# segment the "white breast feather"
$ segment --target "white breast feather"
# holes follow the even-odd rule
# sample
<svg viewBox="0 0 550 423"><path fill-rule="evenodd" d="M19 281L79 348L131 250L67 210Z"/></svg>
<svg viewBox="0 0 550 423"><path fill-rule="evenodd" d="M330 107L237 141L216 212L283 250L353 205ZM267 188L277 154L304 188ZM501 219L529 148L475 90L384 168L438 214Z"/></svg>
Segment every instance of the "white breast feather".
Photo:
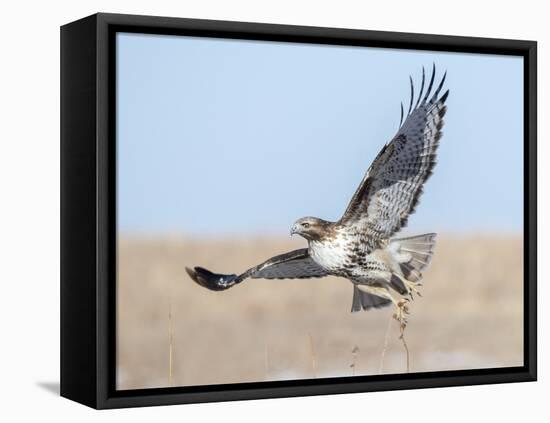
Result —
<svg viewBox="0 0 550 423"><path fill-rule="evenodd" d="M340 234L336 238L330 241L311 241L310 246L310 250L311 256L315 262L325 269L330 270L334 270L341 269L347 257L347 254L343 247L347 241Z"/></svg>

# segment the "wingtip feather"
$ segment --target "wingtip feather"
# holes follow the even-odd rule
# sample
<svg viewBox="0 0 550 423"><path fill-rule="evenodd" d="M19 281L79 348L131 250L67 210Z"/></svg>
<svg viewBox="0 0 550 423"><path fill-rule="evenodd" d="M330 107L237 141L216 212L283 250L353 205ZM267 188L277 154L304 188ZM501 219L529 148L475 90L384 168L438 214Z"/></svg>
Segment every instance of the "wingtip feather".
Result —
<svg viewBox="0 0 550 423"><path fill-rule="evenodd" d="M185 268L186 272L189 276L190 278L196 282L198 282L197 280L197 276L196 272L192 269L186 266Z"/></svg>
<svg viewBox="0 0 550 423"><path fill-rule="evenodd" d="M432 89L435 78L436 70L435 63L434 61L432 68L432 73L430 79L429 85L424 97L422 101L422 103L426 103L426 102L428 99Z"/></svg>
<svg viewBox="0 0 550 423"><path fill-rule="evenodd" d="M430 103L434 103L437 99L442 88L446 79L447 72L446 70L438 86L431 99L430 98Z"/></svg>
<svg viewBox="0 0 550 423"><path fill-rule="evenodd" d="M412 110L412 106L414 99L414 86L412 76L409 75L410 85L410 99L409 108L407 114L407 116L409 116Z"/></svg>
<svg viewBox="0 0 550 423"><path fill-rule="evenodd" d="M237 275L228 275L216 274L206 269L197 266L192 269L188 267L185 267L186 272L194 282L203 287L211 290L218 291L227 289L234 285Z"/></svg>
<svg viewBox="0 0 550 423"><path fill-rule="evenodd" d="M425 84L425 69L423 65L422 68L422 77L421 86L417 101L415 105L415 109L419 106L422 96Z"/></svg>
<svg viewBox="0 0 550 423"><path fill-rule="evenodd" d="M440 103L445 103L446 99L447 100L450 90L448 88L438 101Z"/></svg>

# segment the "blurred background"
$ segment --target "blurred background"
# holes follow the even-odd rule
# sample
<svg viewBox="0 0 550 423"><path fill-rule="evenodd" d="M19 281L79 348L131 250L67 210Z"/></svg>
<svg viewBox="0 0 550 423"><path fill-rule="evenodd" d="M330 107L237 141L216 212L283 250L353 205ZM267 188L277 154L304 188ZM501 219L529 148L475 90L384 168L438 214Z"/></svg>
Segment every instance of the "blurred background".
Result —
<svg viewBox="0 0 550 423"><path fill-rule="evenodd" d="M391 308L351 314L352 284L337 278L289 281L252 280L222 293L210 292L192 283L183 267L199 265L221 272L238 273L274 255L306 245L304 240L287 238L292 221L307 214L331 220L338 219L377 152L397 132L400 100L408 106L408 74L412 75L418 90L424 65L428 75L435 61L439 77L447 70L447 86L451 91L438 164L404 235L435 231L440 233L432 265L425 274L423 297L413 301L406 337L410 352L410 372L523 365L523 264L522 257L523 193L522 60L514 57L426 52L125 34L117 38L118 269L117 288L117 388L121 389L209 384L386 373L406 372L406 358Z"/></svg>

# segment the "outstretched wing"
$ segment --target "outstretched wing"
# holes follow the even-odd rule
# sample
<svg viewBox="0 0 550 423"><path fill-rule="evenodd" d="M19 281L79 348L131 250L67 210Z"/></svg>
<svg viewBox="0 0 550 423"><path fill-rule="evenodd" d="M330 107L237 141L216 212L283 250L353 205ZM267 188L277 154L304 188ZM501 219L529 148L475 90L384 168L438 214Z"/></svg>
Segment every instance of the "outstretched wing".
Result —
<svg viewBox="0 0 550 423"><path fill-rule="evenodd" d="M217 291L227 289L249 277L255 279L287 279L323 277L329 275L326 271L318 265L315 262L309 255L308 250L304 248L296 250L270 258L270 259L252 268L239 275L233 274L228 275L213 273L201 267L195 267L194 269L186 268L187 274L198 284L208 289Z"/></svg>
<svg viewBox="0 0 550 423"><path fill-rule="evenodd" d="M429 177L436 162L436 153L442 133L443 120L446 110L445 102L449 93L448 89L440 98L439 96L445 80L445 74L435 92L430 96L435 76L435 64L425 96L422 97L425 79L424 68L422 74L422 85L414 108L414 88L411 77L411 97L407 117L403 123L403 105L401 105L401 122L398 132L392 140L384 146L370 167L339 222L367 235L370 247L375 248L384 240L390 238L393 234L406 225L409 215L413 213L422 191L423 184Z"/></svg>

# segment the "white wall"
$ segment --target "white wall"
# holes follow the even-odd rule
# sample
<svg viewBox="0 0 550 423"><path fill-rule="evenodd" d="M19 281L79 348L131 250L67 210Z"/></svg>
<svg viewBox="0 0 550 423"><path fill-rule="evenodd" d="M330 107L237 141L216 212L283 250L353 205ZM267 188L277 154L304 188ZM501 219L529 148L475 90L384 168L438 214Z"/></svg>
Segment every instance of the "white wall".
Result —
<svg viewBox="0 0 550 423"><path fill-rule="evenodd" d="M540 381L536 383L347 395L154 408L97 413L55 396L50 391L58 380L59 238L59 25L98 11L323 26L539 40L539 154L541 166L539 184L539 263L546 259L541 243L550 237L549 228L543 217L549 214L549 192L545 187L550 181L549 148L545 141L548 137L548 90L550 70L548 15L541 1L402 1L290 1L284 0L252 1L194 0L175 2L163 0L126 0L122 1L85 0L81 1L4 1L2 9L0 64L0 166L1 200L0 333L1 337L0 384L2 403L0 415L12 415L10 421L18 421L30 416L85 421L96 419L127 421L178 418L186 421L215 419L221 421L291 421L300 418L315 420L371 421L375 420L418 422L462 422L470 417L476 420L518 419L546 414L549 370L543 355L548 352L548 337L539 331ZM539 299L539 327L544 328L549 318L548 270L539 265Z"/></svg>

